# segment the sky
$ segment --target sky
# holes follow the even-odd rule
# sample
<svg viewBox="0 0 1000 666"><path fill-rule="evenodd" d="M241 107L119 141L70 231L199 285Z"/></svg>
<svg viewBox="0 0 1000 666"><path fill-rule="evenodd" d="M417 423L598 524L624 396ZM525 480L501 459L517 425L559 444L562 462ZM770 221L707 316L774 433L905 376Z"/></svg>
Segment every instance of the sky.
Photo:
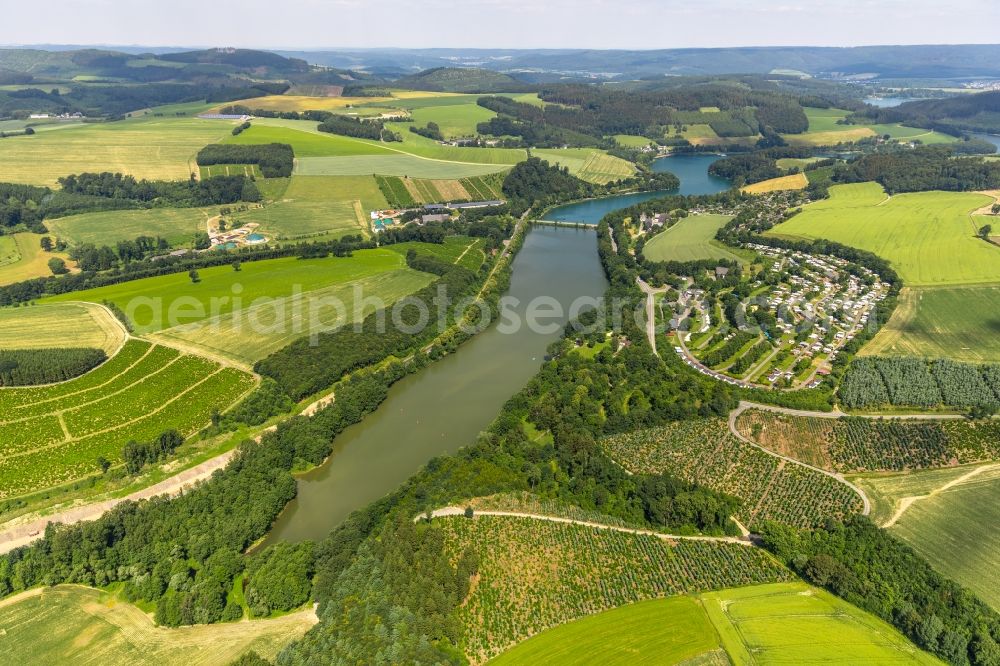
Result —
<svg viewBox="0 0 1000 666"><path fill-rule="evenodd" d="M999 43L1000 2L996 0L373 0L243 0L235 3L201 0L47 0L37 3L3 0L0 44L89 44L167 46L222 46L291 49L378 47L533 48L616 48L635 49L783 45L846 46L881 44Z"/></svg>

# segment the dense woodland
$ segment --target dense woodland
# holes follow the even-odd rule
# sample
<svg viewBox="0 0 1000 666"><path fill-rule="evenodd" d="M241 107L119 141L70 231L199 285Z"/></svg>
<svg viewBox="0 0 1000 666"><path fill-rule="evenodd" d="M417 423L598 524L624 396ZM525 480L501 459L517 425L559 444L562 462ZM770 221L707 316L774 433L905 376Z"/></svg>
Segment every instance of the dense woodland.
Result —
<svg viewBox="0 0 1000 666"><path fill-rule="evenodd" d="M68 380L81 375L98 366L108 358L104 350L87 348L52 348L46 349L0 350L0 386L23 386L55 383Z"/></svg>
<svg viewBox="0 0 1000 666"><path fill-rule="evenodd" d="M913 149L888 150L868 154L835 169L833 178L836 182L847 183L877 181L891 194L906 192L935 190L956 191L974 191L1000 188L1000 162L987 161L981 158L955 157L948 146L930 146Z"/></svg>
<svg viewBox="0 0 1000 666"><path fill-rule="evenodd" d="M950 664L994 665L1000 663L1000 615L967 590L936 572L912 549L863 517L855 517L843 525L833 523L824 529L801 532L773 523L763 529L764 545L808 581L827 589L855 605L872 613L895 626L918 645Z"/></svg>
<svg viewBox="0 0 1000 666"><path fill-rule="evenodd" d="M95 211L165 207L186 207L228 204L244 201L254 202L260 200L260 194L252 180L242 176L219 176L202 180L172 181L158 181L138 180L131 176L119 173L103 172L70 175L59 179L60 189L4 183L0 183L0 233L24 229L45 234L44 219Z"/></svg>
<svg viewBox="0 0 1000 666"><path fill-rule="evenodd" d="M237 144L209 144L197 153L196 161L199 166L208 166L218 164L255 164L260 167L262 175L266 178L291 177L294 161L294 152L291 145L278 143L245 145Z"/></svg>

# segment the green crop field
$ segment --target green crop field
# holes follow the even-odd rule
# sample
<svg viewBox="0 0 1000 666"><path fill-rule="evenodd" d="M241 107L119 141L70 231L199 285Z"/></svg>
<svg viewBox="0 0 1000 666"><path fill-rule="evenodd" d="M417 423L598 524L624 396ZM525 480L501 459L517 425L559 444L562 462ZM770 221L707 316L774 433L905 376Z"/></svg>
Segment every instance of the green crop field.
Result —
<svg viewBox="0 0 1000 666"><path fill-rule="evenodd" d="M984 195L971 193L927 192L902 194L887 198L880 185L873 183L832 186L830 198L806 206L803 212L769 231L768 235L796 238L824 238L873 252L889 260L908 286L937 286L1000 282L1000 248L977 239L971 212L989 203L991 199Z"/></svg>
<svg viewBox="0 0 1000 666"><path fill-rule="evenodd" d="M124 340L124 332L121 326L105 308L90 303L64 303L15 308L0 308L0 349L31 349L65 347L84 347L102 349L111 354L119 348Z"/></svg>
<svg viewBox="0 0 1000 666"><path fill-rule="evenodd" d="M230 134L232 122L202 120L194 118L173 118L147 116L111 123L80 124L55 131L39 132L32 136L8 138L0 142L0 181L44 185L54 185L59 177L75 173L111 171L123 172L137 177L156 180L187 179L192 172L198 172L193 157L201 148Z"/></svg>
<svg viewBox="0 0 1000 666"><path fill-rule="evenodd" d="M53 257L58 257L68 261L68 256L64 253L47 253L41 250L40 243L42 235L22 231L11 236L0 236L0 286L38 277L46 277L52 274L47 264L48 260ZM72 266L72 262L67 265Z"/></svg>
<svg viewBox="0 0 1000 666"><path fill-rule="evenodd" d="M155 208L147 210L125 210L87 213L45 221L46 225L54 236L67 241L72 244L89 244L114 246L117 241L134 239L139 236L160 236L173 246L191 246L195 233L207 231L206 222L210 216L217 214L218 209L196 208Z"/></svg>
<svg viewBox="0 0 1000 666"><path fill-rule="evenodd" d="M714 240L716 232L732 218L727 216L717 215L693 215L682 219L673 226L651 238L643 247L643 255L653 261L692 261L706 259L723 259L740 260L736 255Z"/></svg>
<svg viewBox="0 0 1000 666"><path fill-rule="evenodd" d="M250 374L166 347L132 339L109 361L76 379L46 387L10 388L0 392L0 497L9 498L75 480L99 471L98 458L103 457L114 464L122 460L122 447L130 440L147 441L172 428L187 436L207 425L214 410L226 410L252 389L256 381Z"/></svg>
<svg viewBox="0 0 1000 666"><path fill-rule="evenodd" d="M636 603L571 622L544 632L524 642L489 662L491 666L511 666L521 664L593 664L630 666L638 662L674 664L718 650L718 643L714 628L696 600L685 596Z"/></svg>
<svg viewBox="0 0 1000 666"><path fill-rule="evenodd" d="M896 310L886 325L862 350L862 355L903 355L930 358L948 358L969 362L1000 362L1000 290L1000 286L949 288L903 289Z"/></svg>
<svg viewBox="0 0 1000 666"><path fill-rule="evenodd" d="M243 175L249 178L263 179L264 177L258 165L252 164L214 164L216 165L204 166L199 167L200 177L203 179L221 176Z"/></svg>
<svg viewBox="0 0 1000 666"><path fill-rule="evenodd" d="M368 233L368 216L370 211L387 208L387 203L371 175L331 177L313 176L295 176L289 179L287 186L274 202L263 207L238 214L235 218L243 222L254 222L260 224L264 233L279 239L324 234L338 236L346 234Z"/></svg>
<svg viewBox="0 0 1000 666"><path fill-rule="evenodd" d="M242 144L285 143L291 145L297 158L308 157L369 155L385 155L393 153L374 142L365 142L354 138L319 132L316 128L318 123L310 121L298 121L274 119L259 119L252 121L251 127L238 135L226 137L223 143Z"/></svg>
<svg viewBox="0 0 1000 666"><path fill-rule="evenodd" d="M62 585L53 588L37 589L0 602L0 649L0 661L10 664L46 664L71 663L83 666L119 666L142 663L169 666L224 666L250 650L272 660L287 643L300 637L317 622L313 611L301 611L273 619L172 628L156 627L150 616L133 605L117 601L106 594L91 588Z"/></svg>
<svg viewBox="0 0 1000 666"><path fill-rule="evenodd" d="M458 615L464 630L463 647L471 662L480 663L547 629L589 615L639 601L694 592L770 582L791 580L791 573L761 549L737 544L705 541L669 541L652 536L521 517L479 515L471 520L462 517L436 518L433 524L442 528L447 549L456 556L470 548L479 556L479 579Z"/></svg>
<svg viewBox="0 0 1000 666"><path fill-rule="evenodd" d="M400 268L277 299L270 299L191 325L181 325L150 335L151 339L199 353L223 357L249 366L284 347L299 338L336 328L360 320L380 307L386 307L431 283L435 276L404 268Z"/></svg>
<svg viewBox="0 0 1000 666"><path fill-rule="evenodd" d="M994 608L1000 610L1000 590L996 585L1000 572L1000 561L997 557L1000 541L1000 465L994 464L978 467L963 467L883 477L869 477L858 480L864 488L881 500L877 505L883 507L879 516L883 520L903 508L901 501L909 504L889 529L927 559L938 571L972 590Z"/></svg>
<svg viewBox="0 0 1000 666"><path fill-rule="evenodd" d="M438 124L443 135L447 138L470 136L476 135L476 127L478 123L488 121L497 114L473 102L472 103L437 106L427 106L412 108L413 125L424 126L429 122L434 122Z"/></svg>
<svg viewBox="0 0 1000 666"><path fill-rule="evenodd" d="M473 176L480 176L505 170L508 166L497 164L480 164L455 162L439 159L431 159L403 153L388 155L374 155L343 157L305 157L297 160L296 174L308 176L355 176L376 174L436 179L458 179Z"/></svg>
<svg viewBox="0 0 1000 666"><path fill-rule="evenodd" d="M918 649L891 626L875 617L822 590L800 583L778 583L702 594L700 598L734 666L757 664L941 664L936 658Z"/></svg>
<svg viewBox="0 0 1000 666"><path fill-rule="evenodd" d="M351 257L333 257L301 260L293 257L244 263L238 273L227 265L199 270L200 282L194 284L186 273L170 274L47 298L42 302L86 301L99 303L106 300L117 304L135 325L137 333L144 334L225 315L249 306L258 298L281 299L372 276L406 268L404 257L388 249L357 250Z"/></svg>

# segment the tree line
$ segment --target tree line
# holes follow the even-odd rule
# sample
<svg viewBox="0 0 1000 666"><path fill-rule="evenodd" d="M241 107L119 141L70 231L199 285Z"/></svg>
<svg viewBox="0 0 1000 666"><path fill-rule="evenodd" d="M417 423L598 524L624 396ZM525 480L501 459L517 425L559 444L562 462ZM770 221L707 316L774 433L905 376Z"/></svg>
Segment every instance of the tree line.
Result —
<svg viewBox="0 0 1000 666"><path fill-rule="evenodd" d="M103 350L90 348L46 348L36 349L0 350L0 386L26 386L62 382L79 376L91 370L107 360L107 355Z"/></svg>

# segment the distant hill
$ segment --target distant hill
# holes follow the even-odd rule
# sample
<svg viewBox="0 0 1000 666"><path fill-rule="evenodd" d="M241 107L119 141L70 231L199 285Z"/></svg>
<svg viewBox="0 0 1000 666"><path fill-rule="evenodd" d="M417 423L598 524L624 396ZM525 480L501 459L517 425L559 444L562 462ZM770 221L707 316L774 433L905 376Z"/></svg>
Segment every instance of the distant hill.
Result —
<svg viewBox="0 0 1000 666"><path fill-rule="evenodd" d="M897 107L888 109L869 110L865 115L879 122L905 122L913 125L954 132L955 130L1000 133L1000 90L973 94L964 94L948 98L923 100L905 103Z"/></svg>
<svg viewBox="0 0 1000 666"><path fill-rule="evenodd" d="M374 74L387 75L415 65L424 69L461 66L475 67L508 73L520 78L561 77L584 79L629 79L660 75L704 75L742 73L764 74L776 70L794 70L817 76L837 78L873 76L880 79L1000 77L1000 45L922 45L918 46L814 47L756 47L649 50L645 51L566 49L516 50L506 49L386 49L301 52L279 51L314 63L368 71Z"/></svg>
<svg viewBox="0 0 1000 666"><path fill-rule="evenodd" d="M306 61L295 58L288 58L268 51L228 48L217 48L204 50L165 54L158 56L158 59L170 62L193 64L206 64L225 65L241 69L254 69L262 67L277 71L290 72L305 72L309 70L309 66Z"/></svg>
<svg viewBox="0 0 1000 666"><path fill-rule="evenodd" d="M486 92L498 92L523 90L526 85L509 75L486 69L443 67L427 70L413 75L403 77L394 82L393 86L418 90L471 93Z"/></svg>

